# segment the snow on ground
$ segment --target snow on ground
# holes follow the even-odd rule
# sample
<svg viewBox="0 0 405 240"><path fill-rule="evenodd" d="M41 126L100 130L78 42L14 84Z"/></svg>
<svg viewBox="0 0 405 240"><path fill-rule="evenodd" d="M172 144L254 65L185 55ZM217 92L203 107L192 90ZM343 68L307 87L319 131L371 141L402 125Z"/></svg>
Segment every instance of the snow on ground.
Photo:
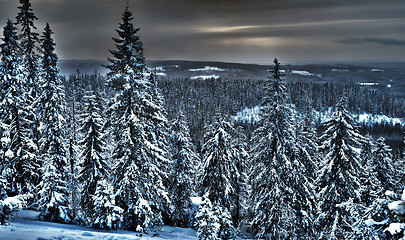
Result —
<svg viewBox="0 0 405 240"><path fill-rule="evenodd" d="M200 71L224 71L224 69L216 67L206 66L204 68L190 69L188 70L193 72Z"/></svg>
<svg viewBox="0 0 405 240"><path fill-rule="evenodd" d="M165 70L165 68L161 66L160 66L153 68L157 71L164 72Z"/></svg>
<svg viewBox="0 0 405 240"><path fill-rule="evenodd" d="M166 73L158 72L154 74L157 76L166 76Z"/></svg>
<svg viewBox="0 0 405 240"><path fill-rule="evenodd" d="M192 80L196 79L200 79L204 80L209 79L217 79L220 77L216 75L201 75L199 76L195 76L191 77Z"/></svg>
<svg viewBox="0 0 405 240"><path fill-rule="evenodd" d="M162 231L159 236L153 238L152 234L143 235L142 237L138 236L138 233L122 230L112 231L107 231L97 230L87 227L72 225L46 222L35 220L38 216L38 212L24 210L19 212L17 216L12 221L9 226L0 226L0 239L3 240L74 240L78 239L85 240L95 239L102 240L151 240L174 239L184 240L189 239L196 239L196 232L192 229L188 229L166 226L164 226Z"/></svg>
<svg viewBox="0 0 405 240"><path fill-rule="evenodd" d="M351 70L345 69L331 69L332 72L348 72Z"/></svg>
<svg viewBox="0 0 405 240"><path fill-rule="evenodd" d="M321 74L317 74L311 73L307 71L301 71L295 70L291 70L291 74L301 75L306 76L313 76L322 77L322 75Z"/></svg>
<svg viewBox="0 0 405 240"><path fill-rule="evenodd" d="M200 197L191 197L192 204L196 206L200 206L202 203L202 198Z"/></svg>
<svg viewBox="0 0 405 240"><path fill-rule="evenodd" d="M358 83L359 85L364 86L372 86L379 85L379 83Z"/></svg>
<svg viewBox="0 0 405 240"><path fill-rule="evenodd" d="M248 123L254 122L258 122L260 119L259 112L260 114L260 106L256 106L252 108L250 108L246 107L244 110L237 112L237 114L236 115L231 117L232 121L239 122L250 122Z"/></svg>
<svg viewBox="0 0 405 240"><path fill-rule="evenodd" d="M380 69L371 69L372 72L384 72L384 70Z"/></svg>
<svg viewBox="0 0 405 240"><path fill-rule="evenodd" d="M398 124L405 127L405 119L401 118L395 118L384 115L365 113L360 114L352 114L353 119L359 124L364 124L369 125L385 123L387 124L394 125ZM241 111L237 112L236 115L231 117L232 121L239 122L258 122L260 119L260 106L256 106L252 108L246 108ZM314 118L317 123L325 122L330 117L333 112L332 107L327 110L322 112L314 111Z"/></svg>

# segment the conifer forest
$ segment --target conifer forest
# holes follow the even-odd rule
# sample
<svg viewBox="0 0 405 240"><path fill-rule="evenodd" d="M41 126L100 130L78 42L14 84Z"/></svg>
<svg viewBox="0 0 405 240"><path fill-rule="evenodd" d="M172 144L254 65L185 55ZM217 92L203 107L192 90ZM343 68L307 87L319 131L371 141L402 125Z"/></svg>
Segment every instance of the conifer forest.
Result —
<svg viewBox="0 0 405 240"><path fill-rule="evenodd" d="M37 17L30 0L20 0L15 18L2 23L0 74L0 240L6 228L12 226L21 212L36 212L38 221L95 229L107 234L128 231L141 238L149 236L158 237L168 227L193 231L192 239L206 240L255 239L350 239L354 240L405 239L405 157L403 153L405 124L405 96L349 81L335 82L322 81L322 75L312 75L320 81L311 81L293 76L312 74L302 71L296 71L275 56L269 56L270 65L266 67L267 78L229 76L171 77L161 73L170 63L146 61L141 32L131 8L125 7L112 39L115 49L109 49L110 56L102 67L107 73L82 73L79 68L69 75L61 75L52 23L46 24L44 29L37 28ZM369 116L383 116L390 121L358 120L365 114ZM219 67L206 67L202 71L223 71ZM189 67L188 72L200 71ZM102 239L87 234L91 239Z"/></svg>

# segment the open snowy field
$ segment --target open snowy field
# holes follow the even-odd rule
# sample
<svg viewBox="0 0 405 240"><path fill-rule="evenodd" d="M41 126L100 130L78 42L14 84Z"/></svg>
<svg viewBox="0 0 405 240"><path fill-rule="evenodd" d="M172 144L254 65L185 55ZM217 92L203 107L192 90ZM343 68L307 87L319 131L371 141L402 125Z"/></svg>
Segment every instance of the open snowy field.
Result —
<svg viewBox="0 0 405 240"><path fill-rule="evenodd" d="M8 226L0 226L0 239L3 240L74 240L78 239L87 240L93 239L112 240L131 240L138 239L147 240L151 239L155 240L166 239L196 239L196 232L192 229L188 229L165 226L159 236L152 237L153 234L140 236L138 233L122 230L112 231L103 231L81 226L45 222L36 220L36 212L30 211L20 211Z"/></svg>

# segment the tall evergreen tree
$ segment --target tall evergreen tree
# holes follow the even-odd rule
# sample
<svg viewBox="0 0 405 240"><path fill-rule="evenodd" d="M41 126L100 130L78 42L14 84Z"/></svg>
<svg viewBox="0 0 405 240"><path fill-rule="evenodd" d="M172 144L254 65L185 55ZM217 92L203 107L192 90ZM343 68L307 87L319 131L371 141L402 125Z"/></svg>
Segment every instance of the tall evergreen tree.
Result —
<svg viewBox="0 0 405 240"><path fill-rule="evenodd" d="M152 87L149 79L145 77L146 70L142 44L136 34L139 29L135 29L132 23L132 14L127 8L122 17L123 21L117 31L120 38L114 38L117 50L111 52L116 59L110 59L111 65L107 66L110 70L109 76L110 85L116 92L112 107L112 122L115 141L115 146L113 154L115 187L117 191L117 203L124 211L124 228L143 232L162 226L162 209L169 201L166 189L163 183L167 173L162 171L163 163L167 162L165 149L160 148L157 142L156 129L152 126L153 120L166 121L164 117L157 114L161 106L156 105L151 92Z"/></svg>
<svg viewBox="0 0 405 240"><path fill-rule="evenodd" d="M69 172L67 162L64 136L66 132L65 125L65 113L64 90L61 84L61 80L58 74L59 70L57 66L58 57L54 52L55 48L55 44L52 38L53 33L48 23L41 38L42 43L41 45L44 55L42 59L41 94L39 100L40 125L41 138L40 141L40 156L43 163L43 178L40 184L40 194L39 207L43 219L49 221L67 222L71 220L67 214L68 202L67 200L68 196L67 181Z"/></svg>
<svg viewBox="0 0 405 240"><path fill-rule="evenodd" d="M352 199L355 203L359 203L360 197L359 191L361 184L360 175L362 168L360 163L359 154L356 148L360 147L363 138L355 127L353 119L346 109L346 97L343 97L337 105L336 109L331 118L324 123L326 130L322 137L323 141L322 150L326 152L324 163L317 181L317 186L319 187L318 200L318 217L317 222L320 234L320 239L344 239L347 233L351 231L350 227L351 223L350 214L342 207L338 206Z"/></svg>
<svg viewBox="0 0 405 240"><path fill-rule="evenodd" d="M239 178L239 171L238 171L236 159L234 159L234 148L231 136L229 132L234 130L230 123L226 121L217 114L213 123L207 129L206 135L205 137L206 141L202 149L203 154L201 175L200 180L203 194L208 193L212 202L225 208L230 212L230 208L235 206L235 201L237 196L236 189L237 183L234 181Z"/></svg>
<svg viewBox="0 0 405 240"><path fill-rule="evenodd" d="M33 144L30 138L29 122L28 118L30 110L30 106L27 102L27 97L26 90L27 88L25 75L21 64L20 47L13 23L9 20L4 30L3 37L4 44L1 44L2 63L0 67L1 83L1 115L0 119L2 128L2 142L4 154L3 164L4 163L3 173L6 177L9 187L9 196L26 193L33 190L33 186L32 181L36 167L31 160L33 158L31 152Z"/></svg>
<svg viewBox="0 0 405 240"><path fill-rule="evenodd" d="M16 17L16 24L20 26L21 30L21 33L19 37L22 49L22 60L26 74L26 82L25 97L27 104L27 117L29 120L26 127L30 130L26 133L27 138L31 139L32 144L30 150L28 148L31 158L32 165L36 166L33 170L33 178L30 180L36 185L40 182L41 174L39 170L41 162L37 159L38 151L39 131L38 133L39 121L37 111L36 101L39 96L39 74L40 70L39 55L38 56L40 42L39 35L35 30L37 29L34 22L39 19L35 16L29 0L19 0L20 6L18 7L19 11L18 15Z"/></svg>
<svg viewBox="0 0 405 240"><path fill-rule="evenodd" d="M261 118L258 129L254 133L253 140L256 144L253 149L251 164L252 168L250 178L249 216L248 220L251 228L258 238L271 239L310 239L313 233L312 221L313 201L313 192L311 183L305 174L305 167L295 153L298 147L295 143L295 134L291 107L287 102L287 94L280 70L280 64L276 58L273 74L265 88L260 113Z"/></svg>
<svg viewBox="0 0 405 240"><path fill-rule="evenodd" d="M245 205L244 203L246 199L247 195L247 163L249 158L249 154L246 150L247 146L246 137L243 133L241 127L237 127L235 130L235 135L232 142L233 147L233 151L232 155L235 162L237 171L239 174L232 174L232 180L235 184L235 198L233 203L234 205L233 209L231 209L231 214L233 222L237 227L241 222L245 213Z"/></svg>
<svg viewBox="0 0 405 240"><path fill-rule="evenodd" d="M378 179L380 183L382 188L386 190L395 190L394 187L396 183L395 180L395 169L394 169L391 155L391 151L385 143L385 140L382 136L375 141L376 148L371 166L371 170L376 174L376 178Z"/></svg>
<svg viewBox="0 0 405 240"><path fill-rule="evenodd" d="M108 179L109 177L110 167L104 155L105 149L105 143L103 137L102 128L103 122L100 113L100 109L99 102L96 95L92 94L84 97L86 101L86 108L84 112L81 116L81 128L78 130L83 134L83 138L79 142L79 146L83 147L80 155L81 161L81 166L79 174L78 181L82 183L83 187L81 205L84 212L87 217L91 217L93 207L94 209L92 198L95 194L97 183L103 179Z"/></svg>
<svg viewBox="0 0 405 240"><path fill-rule="evenodd" d="M184 113L180 110L178 118L172 124L172 136L170 139L170 144L172 160L172 167L169 178L170 180L170 197L174 208L170 218L175 226L186 227L190 227L192 216L190 216L190 210L192 206L191 197L194 191L195 181L195 164L198 162L196 153L194 151L188 129Z"/></svg>
<svg viewBox="0 0 405 240"><path fill-rule="evenodd" d="M27 76L28 84L30 95L34 101L37 96L38 88L37 84L39 75L39 56L37 55L37 51L39 43L40 43L39 34L33 31L36 29L34 22L39 19L34 15L33 10L31 6L30 0L19 0L20 5L18 8L20 11L16 18L16 23L21 26L22 33L20 37L24 56L24 64L27 71Z"/></svg>

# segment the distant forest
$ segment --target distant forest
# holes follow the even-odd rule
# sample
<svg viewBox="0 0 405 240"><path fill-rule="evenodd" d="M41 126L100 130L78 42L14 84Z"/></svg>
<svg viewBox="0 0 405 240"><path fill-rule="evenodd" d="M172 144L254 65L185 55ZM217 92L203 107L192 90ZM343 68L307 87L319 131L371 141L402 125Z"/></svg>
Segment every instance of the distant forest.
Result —
<svg viewBox="0 0 405 240"><path fill-rule="evenodd" d="M240 79L199 79L158 77L156 81L159 88L165 99L165 107L169 119L175 119L181 107L186 114L190 129L190 134L197 149L201 149L203 142L204 127L211 123L214 115L218 113L230 117L247 107L251 108L260 105L264 87L267 79L258 80ZM314 111L324 112L333 107L344 94L348 97L348 110L354 114L365 113L385 115L389 117L405 118L405 99L393 96L388 93L363 87L357 84L340 83L313 83L294 81L288 81L286 85L289 98L298 112L302 112L310 105ZM80 102L86 91L93 90L106 92L107 96L110 92L106 82L106 77L100 74L81 74L79 70L75 73L64 79L67 99L72 99L73 86L77 85L76 98ZM361 124L358 126L362 134L371 134L377 138L381 136L385 137L388 144L394 149L402 148L405 128L404 126L386 123ZM242 126L246 135L250 137L255 127L255 123L237 123ZM322 131L321 122L316 122L320 134Z"/></svg>

